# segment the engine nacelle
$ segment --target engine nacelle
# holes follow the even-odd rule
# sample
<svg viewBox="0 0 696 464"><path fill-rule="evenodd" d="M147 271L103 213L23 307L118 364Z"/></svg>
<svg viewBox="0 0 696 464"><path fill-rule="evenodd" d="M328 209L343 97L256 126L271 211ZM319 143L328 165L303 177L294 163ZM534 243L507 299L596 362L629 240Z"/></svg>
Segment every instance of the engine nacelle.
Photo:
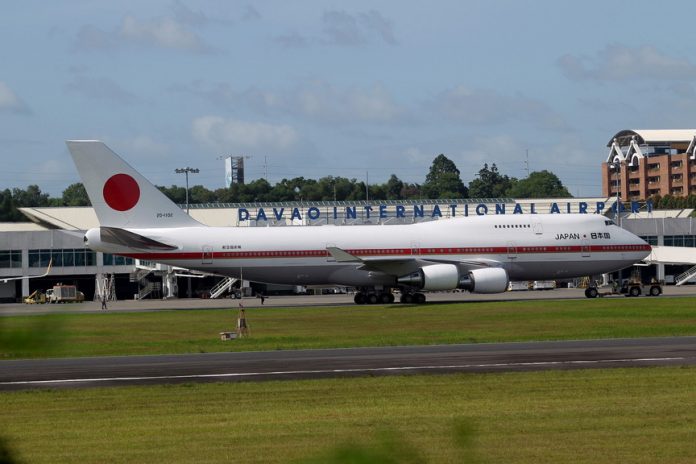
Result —
<svg viewBox="0 0 696 464"><path fill-rule="evenodd" d="M459 272L457 266L452 264L433 264L435 265L426 266L411 274L398 278L398 283L424 290L434 291L443 290L451 290L457 288L459 281Z"/></svg>
<svg viewBox="0 0 696 464"><path fill-rule="evenodd" d="M457 266L453 264L435 264L426 266L411 274L398 278L397 283L423 290L435 291L444 290L452 290L458 288L465 289L473 293L501 293L507 290L509 282L508 273L502 268L489 268L475 269L462 276Z"/></svg>
<svg viewBox="0 0 696 464"><path fill-rule="evenodd" d="M459 287L467 290L473 293L501 293L506 291L509 283L509 277L504 268L482 268L470 271L467 275L460 279Z"/></svg>

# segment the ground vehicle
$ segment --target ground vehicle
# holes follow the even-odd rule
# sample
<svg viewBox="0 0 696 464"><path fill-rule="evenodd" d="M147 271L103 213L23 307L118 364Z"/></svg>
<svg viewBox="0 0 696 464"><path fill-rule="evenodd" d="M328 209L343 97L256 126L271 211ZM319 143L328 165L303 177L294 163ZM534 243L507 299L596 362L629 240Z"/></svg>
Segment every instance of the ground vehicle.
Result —
<svg viewBox="0 0 696 464"><path fill-rule="evenodd" d="M42 304L46 302L46 295L42 292L39 290L35 290L35 291L24 299L24 303L27 304Z"/></svg>
<svg viewBox="0 0 696 464"><path fill-rule="evenodd" d="M535 280L532 286L533 291L534 290L552 290L556 288L556 282L552 280Z"/></svg>
<svg viewBox="0 0 696 464"><path fill-rule="evenodd" d="M78 290L75 285L66 285L58 284L51 289L48 289L45 296L46 302L51 303L84 302L84 294Z"/></svg>
<svg viewBox="0 0 696 464"><path fill-rule="evenodd" d="M621 283L614 281L609 291L601 291L595 286L588 287L585 291L585 297L592 298L614 295L623 295L629 297L637 297L642 295L651 296L660 296L663 292L662 286L664 282L659 282L654 280L646 284L641 281L639 277L634 276L630 279L624 279Z"/></svg>

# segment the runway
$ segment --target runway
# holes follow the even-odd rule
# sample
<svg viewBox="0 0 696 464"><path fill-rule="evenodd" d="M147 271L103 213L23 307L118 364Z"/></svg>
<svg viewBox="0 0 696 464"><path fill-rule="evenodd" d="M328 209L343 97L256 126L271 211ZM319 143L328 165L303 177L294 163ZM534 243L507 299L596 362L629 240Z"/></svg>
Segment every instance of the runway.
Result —
<svg viewBox="0 0 696 464"><path fill-rule="evenodd" d="M312 350L141 356L103 357L0 361L0 390L17 390L37 388L69 388L123 385L167 384L189 382L254 381L430 373L528 371L532 370L696 365L696 337L672 337L668 338L617 339L603 340L451 345Z"/></svg>

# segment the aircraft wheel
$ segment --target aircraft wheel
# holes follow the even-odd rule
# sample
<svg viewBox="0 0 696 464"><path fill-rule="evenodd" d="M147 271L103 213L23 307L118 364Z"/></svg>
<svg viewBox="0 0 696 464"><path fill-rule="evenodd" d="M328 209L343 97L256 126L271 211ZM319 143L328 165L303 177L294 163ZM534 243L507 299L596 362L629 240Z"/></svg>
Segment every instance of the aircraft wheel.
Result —
<svg viewBox="0 0 696 464"><path fill-rule="evenodd" d="M629 295L633 297L637 297L640 296L641 292L640 288L638 287L631 287L629 291Z"/></svg>
<svg viewBox="0 0 696 464"><path fill-rule="evenodd" d="M367 302L370 304L376 304L380 301L377 295L378 294L372 293L367 296Z"/></svg>
<svg viewBox="0 0 696 464"><path fill-rule="evenodd" d="M365 299L365 295L361 292L359 292L355 294L354 298L354 302L359 305L364 304L366 303Z"/></svg>
<svg viewBox="0 0 696 464"><path fill-rule="evenodd" d="M592 287L585 289L585 296L588 298L595 298L598 296L598 292L596 288Z"/></svg>
<svg viewBox="0 0 696 464"><path fill-rule="evenodd" d="M414 301L414 295L411 293L404 293L406 294L402 294L400 301L401 303L408 304L412 304Z"/></svg>
<svg viewBox="0 0 696 464"><path fill-rule="evenodd" d="M394 298L392 294L391 296L391 293L384 292L386 293L381 293L379 297L382 304L387 304L392 303Z"/></svg>
<svg viewBox="0 0 696 464"><path fill-rule="evenodd" d="M662 292L660 287L658 286L652 286L649 292L650 296L659 296Z"/></svg>
<svg viewBox="0 0 696 464"><path fill-rule="evenodd" d="M414 300L416 304L424 304L426 300L426 298L424 294L422 293L416 293L414 296Z"/></svg>

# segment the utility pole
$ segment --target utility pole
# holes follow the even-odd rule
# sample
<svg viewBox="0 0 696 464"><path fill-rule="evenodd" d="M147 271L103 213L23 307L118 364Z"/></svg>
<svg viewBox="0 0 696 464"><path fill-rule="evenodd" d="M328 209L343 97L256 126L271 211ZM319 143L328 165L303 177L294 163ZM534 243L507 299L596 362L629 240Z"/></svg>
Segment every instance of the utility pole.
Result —
<svg viewBox="0 0 696 464"><path fill-rule="evenodd" d="M366 171L366 201L369 202L369 171Z"/></svg>
<svg viewBox="0 0 696 464"><path fill-rule="evenodd" d="M526 177L528 178L529 176L529 149L526 149L526 153L525 168L527 175Z"/></svg>
<svg viewBox="0 0 696 464"><path fill-rule="evenodd" d="M185 167L187 168L179 168L175 169L175 173L177 173L181 174L181 173L185 174L186 182L186 207L187 215L189 212L189 184L188 177L189 173L199 173L199 169L195 168Z"/></svg>

